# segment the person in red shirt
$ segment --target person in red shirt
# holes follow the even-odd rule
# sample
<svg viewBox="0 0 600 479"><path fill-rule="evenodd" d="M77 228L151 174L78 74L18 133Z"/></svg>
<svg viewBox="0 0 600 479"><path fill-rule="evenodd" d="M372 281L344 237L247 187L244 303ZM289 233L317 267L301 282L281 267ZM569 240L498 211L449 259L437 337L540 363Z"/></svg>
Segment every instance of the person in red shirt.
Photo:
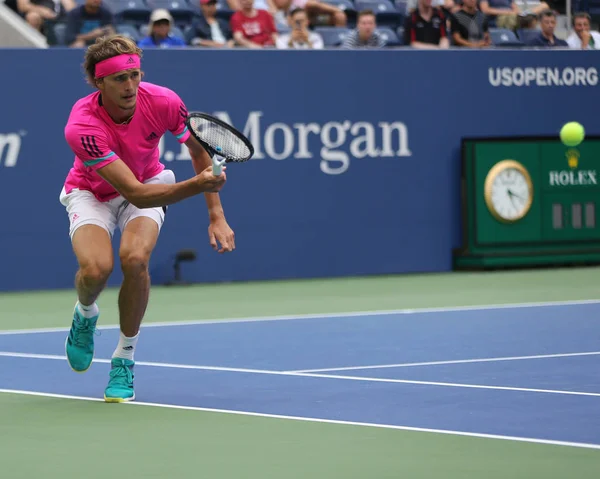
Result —
<svg viewBox="0 0 600 479"><path fill-rule="evenodd" d="M267 10L258 10L254 8L254 0L240 0L241 9L235 12L230 19L230 24L234 35L234 39L239 46L250 48L261 48L274 46L277 39L277 32L272 15Z"/></svg>

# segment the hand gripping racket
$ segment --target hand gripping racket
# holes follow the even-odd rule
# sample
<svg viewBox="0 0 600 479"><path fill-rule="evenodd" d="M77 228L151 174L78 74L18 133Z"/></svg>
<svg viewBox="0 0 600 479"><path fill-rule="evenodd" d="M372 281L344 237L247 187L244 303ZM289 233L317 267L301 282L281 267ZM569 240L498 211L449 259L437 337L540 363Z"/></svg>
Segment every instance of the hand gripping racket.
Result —
<svg viewBox="0 0 600 479"><path fill-rule="evenodd" d="M213 173L216 177L221 174L223 164L231 162L246 162L254 155L254 148L248 139L240 132L230 125L215 117L205 113L199 112L190 112L186 120L186 125L190 131L191 135L204 147L212 158L213 164Z"/></svg>

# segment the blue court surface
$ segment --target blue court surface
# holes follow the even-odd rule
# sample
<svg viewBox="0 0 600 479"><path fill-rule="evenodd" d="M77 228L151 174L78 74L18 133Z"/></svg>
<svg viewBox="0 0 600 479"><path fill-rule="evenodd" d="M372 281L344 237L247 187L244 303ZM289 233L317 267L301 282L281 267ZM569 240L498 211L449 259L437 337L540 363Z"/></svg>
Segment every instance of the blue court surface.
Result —
<svg viewBox="0 0 600 479"><path fill-rule="evenodd" d="M585 302L353 314L204 322L181 324L150 324L143 326L136 354L136 402L271 415L453 432L580 444L600 448L600 302ZM0 332L0 389L101 399L108 376L109 361L118 337L117 328L101 328L96 339L96 361L85 375L72 372L64 358L65 331Z"/></svg>

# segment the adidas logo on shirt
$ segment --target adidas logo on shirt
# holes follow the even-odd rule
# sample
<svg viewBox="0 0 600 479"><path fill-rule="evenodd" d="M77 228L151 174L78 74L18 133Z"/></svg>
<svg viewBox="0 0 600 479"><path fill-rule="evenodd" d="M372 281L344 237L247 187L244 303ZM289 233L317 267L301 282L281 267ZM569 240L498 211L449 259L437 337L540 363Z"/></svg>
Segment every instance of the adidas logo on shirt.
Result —
<svg viewBox="0 0 600 479"><path fill-rule="evenodd" d="M149 141L157 139L158 137L155 132L152 132L147 138L146 136L146 141Z"/></svg>

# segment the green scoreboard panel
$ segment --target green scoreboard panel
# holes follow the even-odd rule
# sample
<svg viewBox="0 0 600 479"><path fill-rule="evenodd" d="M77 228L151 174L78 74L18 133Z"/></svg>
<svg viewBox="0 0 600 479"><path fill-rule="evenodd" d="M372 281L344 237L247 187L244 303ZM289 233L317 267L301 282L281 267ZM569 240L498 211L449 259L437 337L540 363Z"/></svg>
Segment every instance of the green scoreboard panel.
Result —
<svg viewBox="0 0 600 479"><path fill-rule="evenodd" d="M454 269L536 265L587 264L600 263L600 227L598 219L600 204L600 138L589 138L577 147L566 147L556 138L541 138L463 139L462 146L461 201L462 205L462 246L454 251Z"/></svg>

